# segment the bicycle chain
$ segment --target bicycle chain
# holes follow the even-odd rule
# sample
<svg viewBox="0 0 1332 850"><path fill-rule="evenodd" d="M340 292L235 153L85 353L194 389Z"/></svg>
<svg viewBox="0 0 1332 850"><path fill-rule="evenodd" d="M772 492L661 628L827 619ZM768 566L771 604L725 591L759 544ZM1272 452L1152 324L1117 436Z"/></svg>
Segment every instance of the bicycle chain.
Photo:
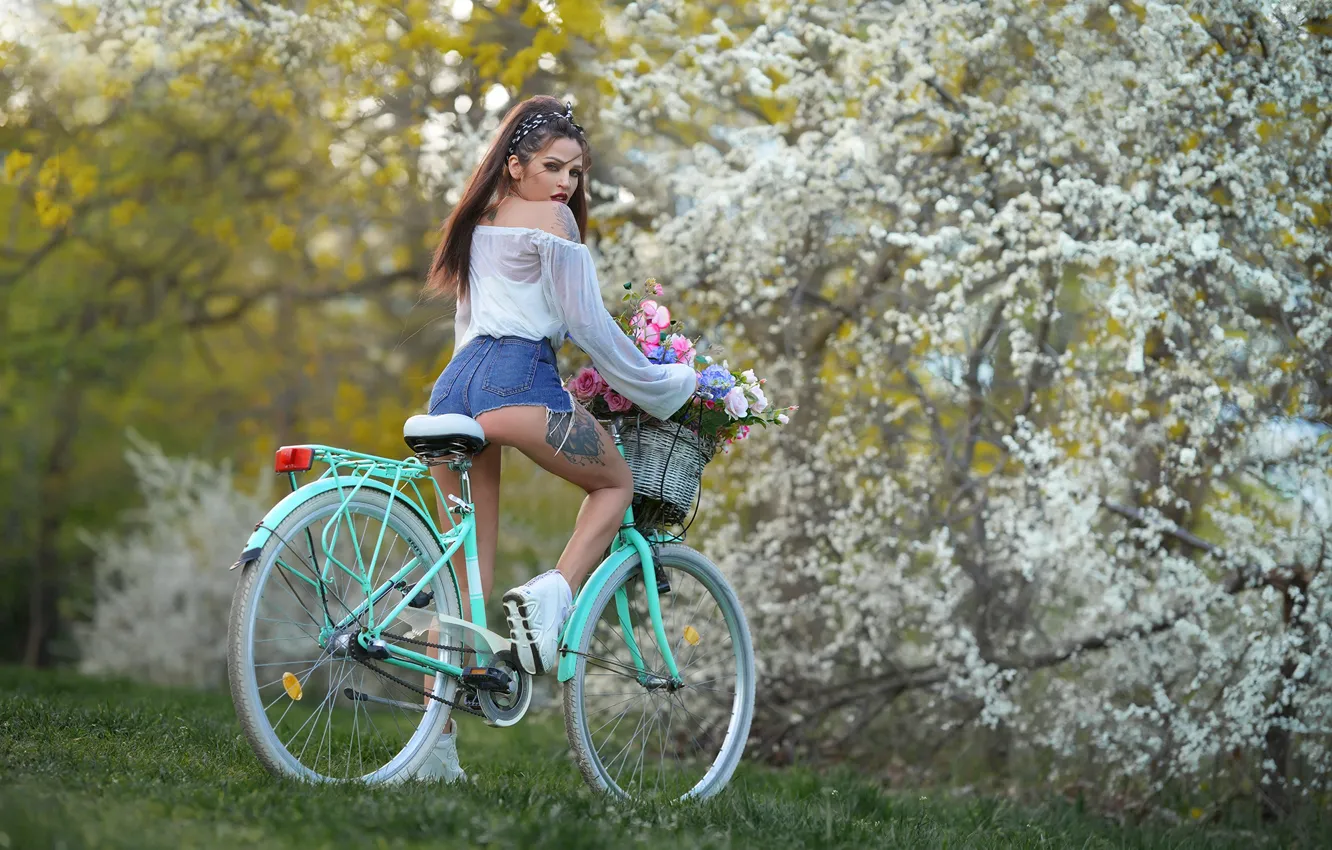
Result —
<svg viewBox="0 0 1332 850"><path fill-rule="evenodd" d="M352 654L353 659L383 678L421 695L471 714L484 717L484 713L468 706L457 697L451 702L414 685L372 664L358 654ZM388 633L381 633L380 637L427 647L475 655L475 650L462 647L455 647ZM459 690L465 694L466 686L459 682Z"/></svg>
<svg viewBox="0 0 1332 850"><path fill-rule="evenodd" d="M416 693L444 704L471 714L484 717L484 712L465 705L465 687L459 682L459 690L463 692L463 697L455 697L454 701L447 700L412 684L376 666L357 654L352 654L352 658L381 677Z"/></svg>

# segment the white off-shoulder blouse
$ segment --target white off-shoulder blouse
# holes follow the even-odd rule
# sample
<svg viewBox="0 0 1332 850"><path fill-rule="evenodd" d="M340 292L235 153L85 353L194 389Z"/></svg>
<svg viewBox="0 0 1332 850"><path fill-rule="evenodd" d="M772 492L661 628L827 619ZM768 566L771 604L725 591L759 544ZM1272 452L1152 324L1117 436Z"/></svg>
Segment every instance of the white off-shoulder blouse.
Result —
<svg viewBox="0 0 1332 850"><path fill-rule="evenodd" d="M589 247L536 228L479 225L473 229L468 294L459 301L455 321L455 352L477 336L515 336L533 340L548 339L558 351L567 335L587 354L609 386L658 418L667 418L685 404L696 388L696 374L689 364L653 364L620 329L604 305Z"/></svg>

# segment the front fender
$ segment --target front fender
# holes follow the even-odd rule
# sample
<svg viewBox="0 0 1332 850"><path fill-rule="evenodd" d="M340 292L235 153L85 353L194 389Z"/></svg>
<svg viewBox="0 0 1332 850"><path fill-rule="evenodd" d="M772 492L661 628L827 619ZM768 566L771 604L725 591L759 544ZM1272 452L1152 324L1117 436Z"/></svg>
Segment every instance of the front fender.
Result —
<svg viewBox="0 0 1332 850"><path fill-rule="evenodd" d="M346 489L349 493L359 489L377 490L387 495L396 495L396 501L408 507L431 529L435 528L433 522L423 514L418 505L387 484L374 478L355 476L330 476L308 483L290 493L273 507L256 526L237 561L230 566L231 570L257 559L264 545L283 521L299 506L307 501L331 490Z"/></svg>

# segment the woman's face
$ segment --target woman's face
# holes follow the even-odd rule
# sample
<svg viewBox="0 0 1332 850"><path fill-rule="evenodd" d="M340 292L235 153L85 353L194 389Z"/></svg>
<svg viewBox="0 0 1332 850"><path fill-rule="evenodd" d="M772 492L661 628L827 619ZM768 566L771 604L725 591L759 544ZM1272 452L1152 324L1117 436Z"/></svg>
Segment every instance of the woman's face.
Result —
<svg viewBox="0 0 1332 850"><path fill-rule="evenodd" d="M509 156L508 165L510 175L515 181L517 194L526 200L539 201L557 200L567 204L583 177L584 161L582 146L576 141L568 138L555 138L524 167L519 164L517 156Z"/></svg>

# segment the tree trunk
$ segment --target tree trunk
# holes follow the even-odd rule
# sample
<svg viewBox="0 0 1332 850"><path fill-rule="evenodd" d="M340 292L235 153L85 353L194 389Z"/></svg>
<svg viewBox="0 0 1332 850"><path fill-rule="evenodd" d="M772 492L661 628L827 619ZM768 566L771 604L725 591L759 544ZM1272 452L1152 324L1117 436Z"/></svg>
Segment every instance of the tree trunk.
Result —
<svg viewBox="0 0 1332 850"><path fill-rule="evenodd" d="M1263 819L1268 821L1281 820L1291 813L1292 807L1289 790L1289 771L1291 751L1291 726L1297 717L1292 698L1283 697L1284 692L1291 686L1298 663L1297 659L1288 655L1281 668L1281 678L1276 686L1277 699L1284 699L1279 712L1273 719L1265 735L1263 754L1264 765L1270 760L1276 767L1269 773L1264 766L1263 780L1259 791ZM1302 612L1307 602L1308 576L1296 568L1294 576L1284 590L1283 619L1287 630L1303 634Z"/></svg>
<svg viewBox="0 0 1332 850"><path fill-rule="evenodd" d="M39 484L38 532L30 574L29 599L29 622L23 662L25 667L34 668L45 665L49 659L45 650L46 644L57 624L54 588L59 561L57 539L67 502L62 496L70 488L66 476L72 460L71 453L81 413L83 392L71 381L60 393L52 412L56 434L50 446Z"/></svg>

